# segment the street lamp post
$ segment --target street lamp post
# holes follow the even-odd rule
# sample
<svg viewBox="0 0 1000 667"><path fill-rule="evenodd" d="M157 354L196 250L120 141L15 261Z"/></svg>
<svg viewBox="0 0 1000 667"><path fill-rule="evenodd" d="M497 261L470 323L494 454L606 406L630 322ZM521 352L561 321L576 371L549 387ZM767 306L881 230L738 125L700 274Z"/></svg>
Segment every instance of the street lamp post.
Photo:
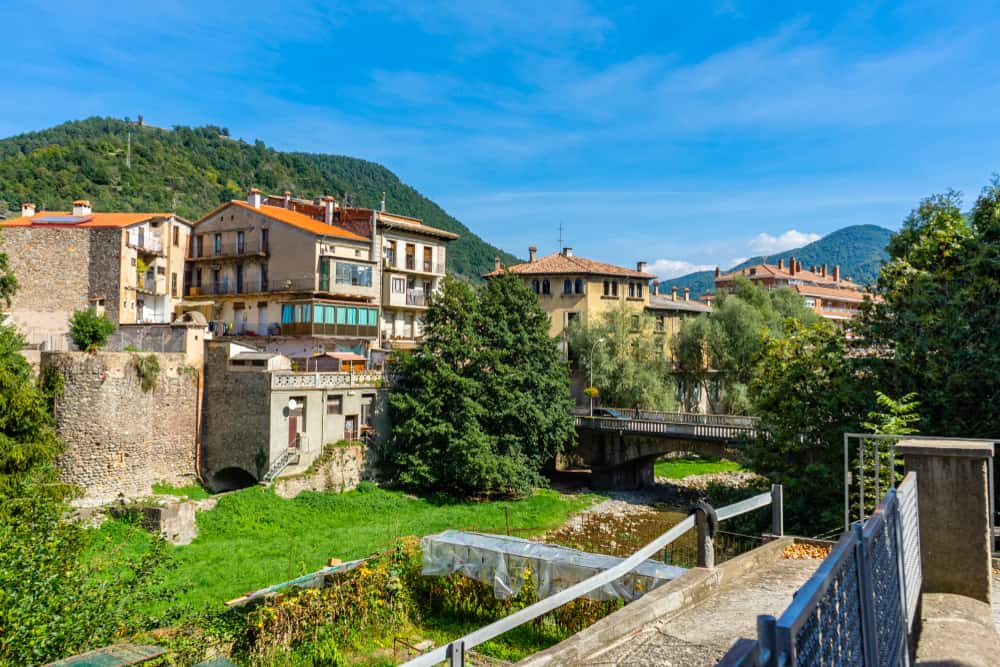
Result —
<svg viewBox="0 0 1000 667"><path fill-rule="evenodd" d="M605 338L597 338L592 345L590 357L590 377L589 388L593 390L593 375L594 355L596 350L596 346L604 342ZM593 418L594 399L592 390L589 395L590 405L589 416Z"/></svg>

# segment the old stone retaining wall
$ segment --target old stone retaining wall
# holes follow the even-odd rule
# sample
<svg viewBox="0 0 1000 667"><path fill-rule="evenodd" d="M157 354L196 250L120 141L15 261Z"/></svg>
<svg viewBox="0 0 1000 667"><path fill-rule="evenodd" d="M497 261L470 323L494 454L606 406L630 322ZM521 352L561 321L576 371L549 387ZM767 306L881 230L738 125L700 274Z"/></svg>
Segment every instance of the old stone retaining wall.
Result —
<svg viewBox="0 0 1000 667"><path fill-rule="evenodd" d="M197 370L185 365L185 354L154 354L161 368L154 390L144 392L135 365L136 358L147 354L119 353L43 352L41 359L43 372L50 368L64 378L64 390L54 405L57 431L67 448L58 461L63 480L80 486L87 500L100 501L114 499L120 494L131 496L151 494L152 483L165 482L176 485L190 484L196 480Z"/></svg>

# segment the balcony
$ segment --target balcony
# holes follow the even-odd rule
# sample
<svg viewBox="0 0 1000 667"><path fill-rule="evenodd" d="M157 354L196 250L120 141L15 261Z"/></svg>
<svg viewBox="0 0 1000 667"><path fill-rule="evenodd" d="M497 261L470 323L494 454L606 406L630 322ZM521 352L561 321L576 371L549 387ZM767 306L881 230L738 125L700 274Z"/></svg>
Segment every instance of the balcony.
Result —
<svg viewBox="0 0 1000 667"><path fill-rule="evenodd" d="M163 243L157 238L144 234L139 234L134 231L129 231L126 237L126 245L131 248L135 249L139 252L145 254L164 255Z"/></svg>
<svg viewBox="0 0 1000 667"><path fill-rule="evenodd" d="M206 244L199 248L196 243L192 245L187 260L192 261L221 260L233 258L256 257L269 257L269 244L266 240L262 242L255 239L251 239L242 242L236 241L229 241L218 244Z"/></svg>
<svg viewBox="0 0 1000 667"><path fill-rule="evenodd" d="M411 306L427 307L429 304L429 298L422 289L413 289L411 290L407 290L406 295L406 305Z"/></svg>
<svg viewBox="0 0 1000 667"><path fill-rule="evenodd" d="M307 336L345 336L361 338L376 338L378 334L378 325L342 324L329 324L302 322L300 323L284 323L280 325L281 335Z"/></svg>

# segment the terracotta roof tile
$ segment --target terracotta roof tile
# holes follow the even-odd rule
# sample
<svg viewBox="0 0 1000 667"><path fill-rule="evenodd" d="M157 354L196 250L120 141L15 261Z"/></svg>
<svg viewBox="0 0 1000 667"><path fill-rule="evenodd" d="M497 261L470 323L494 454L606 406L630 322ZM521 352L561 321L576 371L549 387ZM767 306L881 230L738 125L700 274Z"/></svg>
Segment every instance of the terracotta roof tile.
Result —
<svg viewBox="0 0 1000 667"><path fill-rule="evenodd" d="M200 220L196 225L215 215L218 211L227 206L232 205L254 212L271 219L294 227L313 234L366 242L369 240L364 237L341 228L317 220L302 213L280 207L265 205L256 208L243 200L232 200L231 202L215 209Z"/></svg>
<svg viewBox="0 0 1000 667"><path fill-rule="evenodd" d="M150 220L162 220L176 217L171 213L143 212L96 212L80 216L74 216L72 212L42 211L29 218L15 218L11 220L0 222L0 227L14 228L21 227L70 228L124 228ZM60 219L65 218L66 222L43 222L44 219ZM175 218L181 222L188 224L183 219ZM73 222L74 219L84 220L82 222Z"/></svg>
<svg viewBox="0 0 1000 667"><path fill-rule="evenodd" d="M537 259L533 262L528 262L514 265L500 271L493 271L483 275L487 277L498 275L504 271L517 274L526 275L561 274L582 274L615 276L637 278L649 280L656 279L654 275L622 267L575 256L566 256L561 253L555 253Z"/></svg>
<svg viewBox="0 0 1000 667"><path fill-rule="evenodd" d="M838 284L829 273L825 276L820 273L807 270L798 270L792 275L787 268L779 269L776 265L764 264L759 264L737 271L721 274L715 281L731 281L742 275L752 280L766 278L772 278L788 280L798 280L832 287L837 286L846 289L862 290L862 286L848 279L842 277ZM750 270L756 271L752 276Z"/></svg>

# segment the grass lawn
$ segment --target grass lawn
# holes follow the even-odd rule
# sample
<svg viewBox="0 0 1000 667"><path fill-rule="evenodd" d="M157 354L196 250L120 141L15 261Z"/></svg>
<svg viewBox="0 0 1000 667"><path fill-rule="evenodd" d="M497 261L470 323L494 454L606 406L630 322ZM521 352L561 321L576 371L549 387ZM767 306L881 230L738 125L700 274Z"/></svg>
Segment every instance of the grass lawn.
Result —
<svg viewBox="0 0 1000 667"><path fill-rule="evenodd" d="M305 492L293 500L282 499L266 488L254 487L220 497L217 508L197 514L199 535L192 544L170 549L178 565L168 576L168 583L180 591L181 601L199 609L207 605L221 606L226 599L321 568L331 556L346 560L366 556L389 544L396 536L429 534L449 528L501 532L505 531L505 508L509 510L510 526L520 535L547 530L563 523L569 514L593 503L597 496L565 496L550 490L540 490L522 500L474 503L418 498L366 484L359 490L343 493ZM125 548L141 548L148 538L118 521L109 521L96 531L96 539L109 548L127 542Z"/></svg>
<svg viewBox="0 0 1000 667"><path fill-rule="evenodd" d="M681 479L692 475L736 471L742 471L743 467L739 463L727 460L697 457L688 457L657 461L654 466L654 473L656 477L664 477L670 479Z"/></svg>
<svg viewBox="0 0 1000 667"><path fill-rule="evenodd" d="M212 495L200 485L195 484L179 487L164 483L152 484L152 489L155 494L159 494L181 496L186 496L188 499L195 500L207 499Z"/></svg>

